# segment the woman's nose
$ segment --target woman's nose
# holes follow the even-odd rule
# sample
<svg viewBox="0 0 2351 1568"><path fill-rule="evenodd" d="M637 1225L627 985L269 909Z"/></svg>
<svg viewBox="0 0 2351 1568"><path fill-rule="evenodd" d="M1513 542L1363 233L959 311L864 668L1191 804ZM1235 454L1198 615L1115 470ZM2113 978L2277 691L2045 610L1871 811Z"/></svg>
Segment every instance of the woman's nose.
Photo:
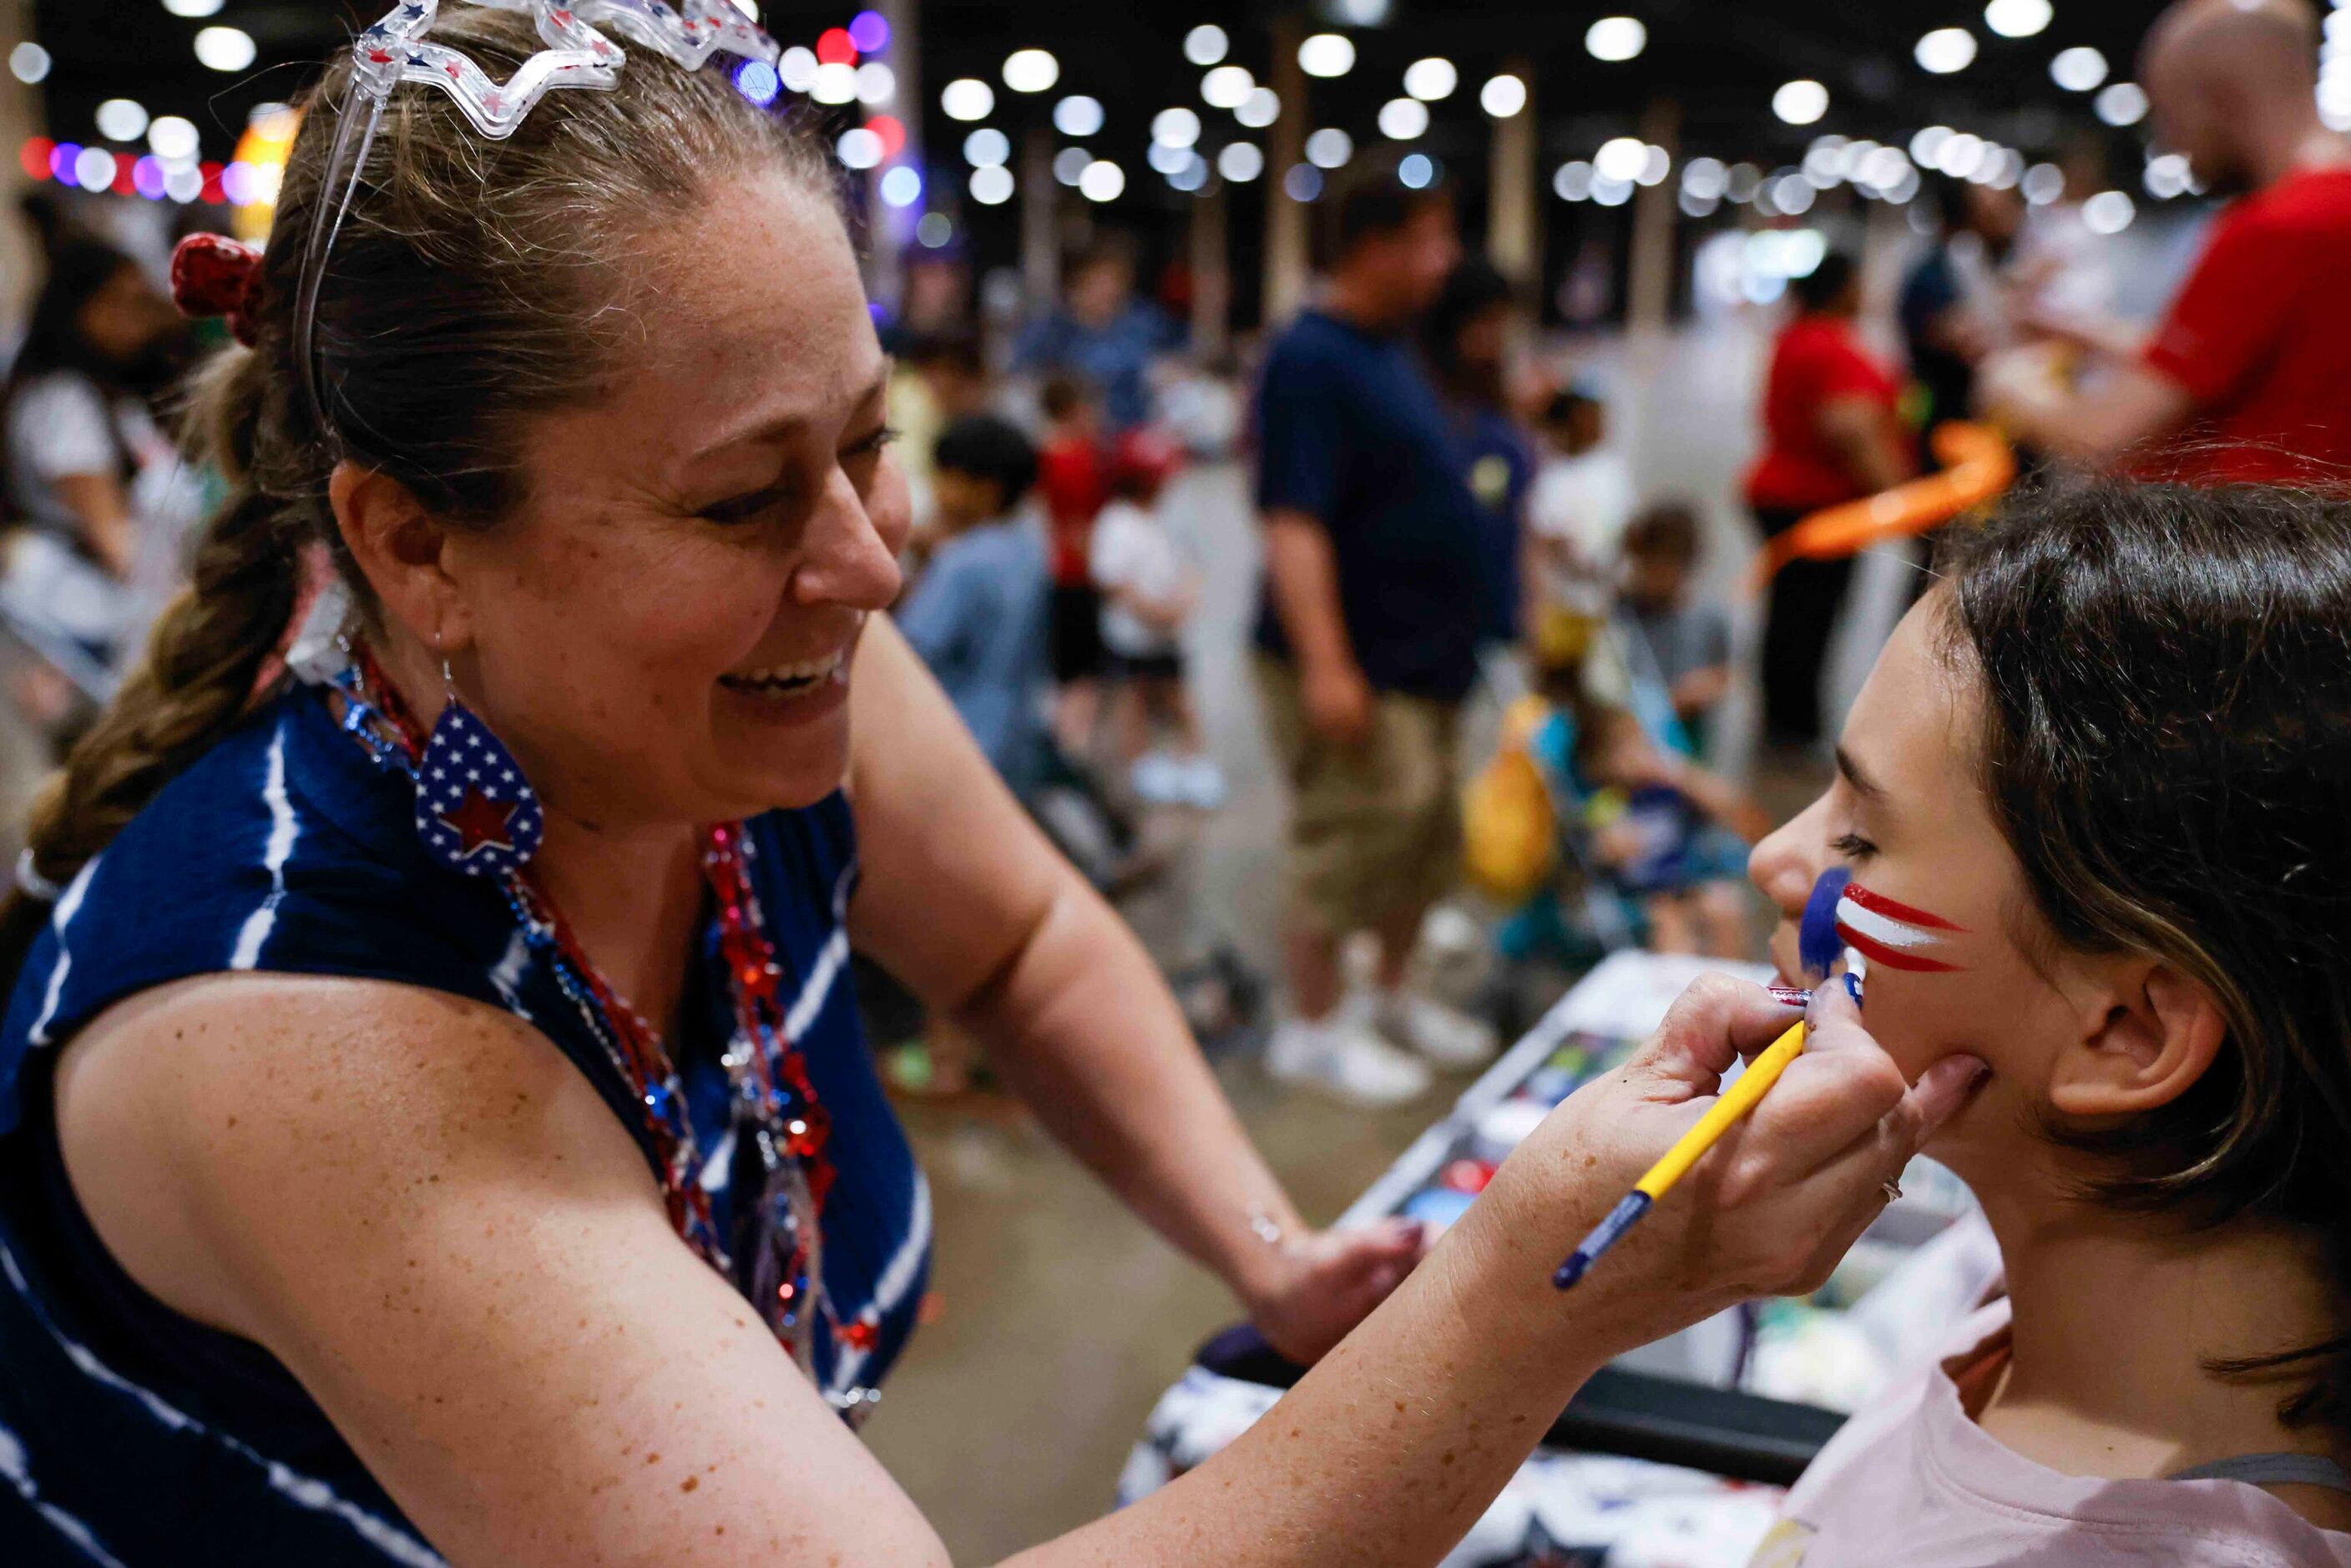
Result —
<svg viewBox="0 0 2351 1568"><path fill-rule="evenodd" d="M1749 859L1750 879L1781 912L1792 919L1801 917L1813 886L1829 860L1825 822L1829 797L1823 794L1803 811L1757 843Z"/></svg>
<svg viewBox="0 0 2351 1568"><path fill-rule="evenodd" d="M904 482L878 481L870 498L861 496L847 476L838 471L807 532L802 559L791 580L795 598L804 604L835 604L860 610L885 610L897 600L904 580L889 533L897 532L903 544L904 529L891 529L885 520L893 505L904 509Z"/></svg>

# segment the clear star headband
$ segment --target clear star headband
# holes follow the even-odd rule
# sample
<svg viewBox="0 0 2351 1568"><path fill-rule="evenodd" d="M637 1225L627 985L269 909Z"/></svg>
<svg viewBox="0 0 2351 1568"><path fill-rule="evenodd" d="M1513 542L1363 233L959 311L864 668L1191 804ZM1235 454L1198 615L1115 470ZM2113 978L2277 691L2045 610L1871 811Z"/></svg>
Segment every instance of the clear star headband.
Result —
<svg viewBox="0 0 2351 1568"><path fill-rule="evenodd" d="M439 10L439 0L409 0L361 34L354 45L352 74L307 245L296 313L296 352L312 411L323 429L329 425L319 382L314 348L316 307L328 257L340 233L391 96L402 82L434 87L450 96L482 136L497 141L509 137L549 89L559 88L614 89L628 57L599 27L602 26L690 70L699 69L718 51L776 65L780 47L729 0L471 0L485 8L529 13L547 48L524 61L503 85L495 81L473 59L455 48L424 41Z"/></svg>

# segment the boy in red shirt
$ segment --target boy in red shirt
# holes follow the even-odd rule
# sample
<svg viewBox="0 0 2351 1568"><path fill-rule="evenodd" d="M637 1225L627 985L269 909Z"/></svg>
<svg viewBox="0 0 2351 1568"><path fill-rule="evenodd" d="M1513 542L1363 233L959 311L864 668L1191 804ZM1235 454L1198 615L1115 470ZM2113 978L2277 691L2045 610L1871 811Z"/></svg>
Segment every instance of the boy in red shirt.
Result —
<svg viewBox="0 0 2351 1568"><path fill-rule="evenodd" d="M1102 597L1092 581L1090 566L1092 528L1108 497L1108 465L1103 444L1100 402L1089 387L1071 376L1056 375L1044 382L1040 401L1049 424L1040 450L1038 488L1044 504L1050 533L1050 660L1057 690L1055 728L1062 750L1074 758L1089 755L1099 713L1101 679L1105 661L1100 629Z"/></svg>

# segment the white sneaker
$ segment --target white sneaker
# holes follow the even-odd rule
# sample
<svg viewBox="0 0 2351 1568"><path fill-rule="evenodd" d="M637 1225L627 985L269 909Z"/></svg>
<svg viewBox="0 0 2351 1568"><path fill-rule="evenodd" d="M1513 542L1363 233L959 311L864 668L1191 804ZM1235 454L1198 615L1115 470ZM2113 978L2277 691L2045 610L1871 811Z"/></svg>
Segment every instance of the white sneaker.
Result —
<svg viewBox="0 0 2351 1568"><path fill-rule="evenodd" d="M1186 802L1195 809L1211 811L1222 809L1228 798L1228 789L1225 776L1216 763L1205 757L1198 757L1178 765L1182 768L1183 792Z"/></svg>
<svg viewBox="0 0 2351 1568"><path fill-rule="evenodd" d="M1274 1030L1266 1049L1265 1064L1269 1074L1283 1082L1316 1088L1351 1103L1374 1107L1401 1104L1417 1098L1430 1088L1429 1070L1341 1010L1322 1020L1286 1019Z"/></svg>
<svg viewBox="0 0 2351 1568"><path fill-rule="evenodd" d="M1131 787L1138 799L1151 805L1179 805L1187 803L1188 796L1185 765L1164 752L1153 751L1138 758L1133 766L1130 777Z"/></svg>
<svg viewBox="0 0 2351 1568"><path fill-rule="evenodd" d="M1389 1038L1407 1045L1432 1062L1450 1070L1481 1066L1494 1059L1499 1047L1496 1031L1482 1020L1416 992L1398 991L1381 994L1376 999L1373 1017L1379 1030Z"/></svg>

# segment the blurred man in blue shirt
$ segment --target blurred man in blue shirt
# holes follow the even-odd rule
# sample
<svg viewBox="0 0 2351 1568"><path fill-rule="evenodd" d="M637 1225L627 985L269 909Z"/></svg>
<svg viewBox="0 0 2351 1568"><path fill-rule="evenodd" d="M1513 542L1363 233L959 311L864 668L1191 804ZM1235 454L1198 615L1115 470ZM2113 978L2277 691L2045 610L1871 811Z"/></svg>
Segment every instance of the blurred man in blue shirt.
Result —
<svg viewBox="0 0 2351 1568"><path fill-rule="evenodd" d="M1369 1104L1409 1100L1427 1088L1428 1071L1384 1035L1447 1065L1470 1065L1492 1053L1491 1031L1402 987L1421 918L1458 875L1454 749L1458 707L1475 682L1483 583L1480 511L1466 483L1459 441L1414 351L1411 332L1459 256L1450 200L1440 191L1404 185L1392 161L1361 162L1329 204L1328 287L1272 344L1257 397L1258 506L1264 520L1267 568L1257 643L1269 731L1294 792L1287 862L1286 960L1294 1015L1277 1029L1266 1058L1272 1073ZM1382 946L1377 993L1343 999L1336 956L1341 938L1358 929L1374 932Z"/></svg>

